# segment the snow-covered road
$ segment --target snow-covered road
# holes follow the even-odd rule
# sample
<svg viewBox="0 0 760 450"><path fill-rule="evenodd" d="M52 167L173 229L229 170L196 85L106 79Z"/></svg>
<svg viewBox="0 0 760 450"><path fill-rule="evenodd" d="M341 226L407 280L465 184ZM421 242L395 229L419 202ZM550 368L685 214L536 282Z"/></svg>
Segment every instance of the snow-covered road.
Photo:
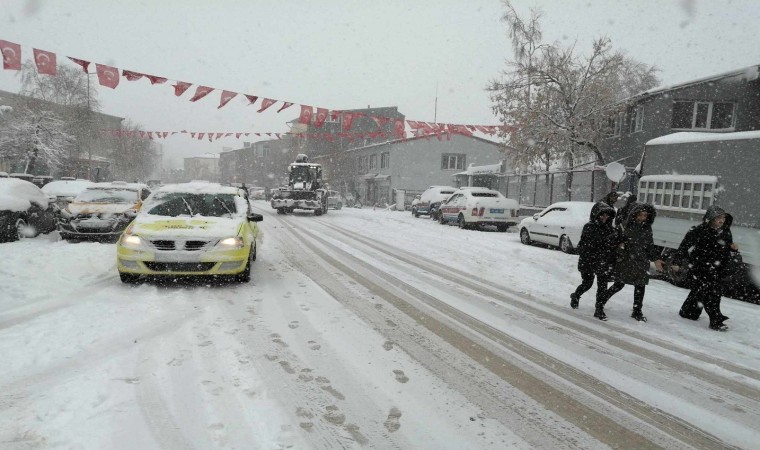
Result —
<svg viewBox="0 0 760 450"><path fill-rule="evenodd" d="M264 215L261 245L251 284L204 285L196 283L122 285L117 278L114 245L57 243L52 235L0 246L0 448L361 448L754 448L760 440L760 343L756 334L760 306L724 299L730 332L708 331L705 317L697 323L680 319L676 313L687 292L659 281L649 283L644 310L650 321L644 325L629 318L633 290L626 288L608 303L609 322L593 320L592 290L584 296L579 310L570 310L568 295L581 279L575 268L577 257L546 248L521 246L515 233L465 231L400 212L345 209L318 218L307 214L279 216L264 202L253 203Z"/></svg>

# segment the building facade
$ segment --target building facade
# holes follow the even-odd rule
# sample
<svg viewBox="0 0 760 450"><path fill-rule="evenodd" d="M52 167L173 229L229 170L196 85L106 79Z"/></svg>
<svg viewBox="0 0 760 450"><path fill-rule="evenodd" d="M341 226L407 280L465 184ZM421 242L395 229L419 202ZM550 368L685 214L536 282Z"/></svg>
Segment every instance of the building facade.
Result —
<svg viewBox="0 0 760 450"><path fill-rule="evenodd" d="M212 182L220 182L219 171L220 154L216 154L206 153L208 154L192 157L184 158L183 170L186 181L201 180Z"/></svg>
<svg viewBox="0 0 760 450"><path fill-rule="evenodd" d="M294 161L296 154L300 152L297 139L290 137L285 137L281 139L269 140L250 143L245 143L243 148L231 150L221 153L219 162L220 174L220 181L226 184L238 185L243 184L250 187L259 187L271 189L287 184L288 176L287 171L288 165Z"/></svg>

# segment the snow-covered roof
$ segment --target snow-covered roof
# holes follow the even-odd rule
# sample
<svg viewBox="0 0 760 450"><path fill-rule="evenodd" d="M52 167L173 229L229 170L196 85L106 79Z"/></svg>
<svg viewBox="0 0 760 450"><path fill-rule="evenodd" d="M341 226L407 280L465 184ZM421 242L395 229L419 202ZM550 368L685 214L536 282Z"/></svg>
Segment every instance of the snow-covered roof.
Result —
<svg viewBox="0 0 760 450"><path fill-rule="evenodd" d="M678 132L656 138L649 141L644 145L666 145L684 143L689 143L715 141L737 140L756 139L760 138L760 130L750 131L725 133L705 132Z"/></svg>
<svg viewBox="0 0 760 450"><path fill-rule="evenodd" d="M477 166L470 164L467 169L463 172L457 173L453 175L473 175L492 174L496 174L501 173L502 162L496 164Z"/></svg>
<svg viewBox="0 0 760 450"><path fill-rule="evenodd" d="M133 190L146 189L149 187L143 183L128 183L124 182L114 181L115 182L110 182L92 183L92 185L88 186L87 189L118 189Z"/></svg>
<svg viewBox="0 0 760 450"><path fill-rule="evenodd" d="M716 184L718 180L717 176L705 175L647 175L640 178L639 182L658 181L676 182L695 183L711 183Z"/></svg>
<svg viewBox="0 0 760 450"><path fill-rule="evenodd" d="M207 153L206 154L189 157L183 158L186 159L219 159L221 154L217 154Z"/></svg>
<svg viewBox="0 0 760 450"><path fill-rule="evenodd" d="M199 182L187 183L171 184L162 186L153 192L156 193L182 193L205 194L227 194L238 195L240 191L239 188L230 186L223 186L217 183Z"/></svg>
<svg viewBox="0 0 760 450"><path fill-rule="evenodd" d="M49 183L42 187L42 191L48 195L53 195L63 197L74 197L93 184L93 183L88 180L57 180Z"/></svg>
<svg viewBox="0 0 760 450"><path fill-rule="evenodd" d="M649 96L673 90L686 88L692 86L731 77L741 76L748 80L756 80L760 74L760 65L753 65L747 67L704 77L676 84L666 85L658 87L636 94L628 99Z"/></svg>
<svg viewBox="0 0 760 450"><path fill-rule="evenodd" d="M40 190L36 185L24 180L13 178L0 178L0 210L20 212L28 209L33 203L45 210L48 206L48 200L47 195Z"/></svg>

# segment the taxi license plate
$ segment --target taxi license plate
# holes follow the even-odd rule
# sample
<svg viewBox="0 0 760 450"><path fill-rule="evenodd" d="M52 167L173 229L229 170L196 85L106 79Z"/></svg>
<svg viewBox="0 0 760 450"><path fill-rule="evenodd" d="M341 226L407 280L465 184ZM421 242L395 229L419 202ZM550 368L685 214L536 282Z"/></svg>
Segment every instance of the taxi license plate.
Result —
<svg viewBox="0 0 760 450"><path fill-rule="evenodd" d="M502 214L506 211L503 209L490 209L490 213L495 214Z"/></svg>

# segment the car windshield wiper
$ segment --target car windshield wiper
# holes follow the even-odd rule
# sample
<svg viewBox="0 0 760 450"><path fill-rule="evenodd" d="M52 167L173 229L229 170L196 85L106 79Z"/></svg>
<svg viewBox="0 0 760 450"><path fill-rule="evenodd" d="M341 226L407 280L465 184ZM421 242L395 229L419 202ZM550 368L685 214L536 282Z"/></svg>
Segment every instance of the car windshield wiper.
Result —
<svg viewBox="0 0 760 450"><path fill-rule="evenodd" d="M234 216L232 212L224 202L218 197L214 197L213 201L218 201L227 212L228 214L229 212L230 216Z"/></svg>
<svg viewBox="0 0 760 450"><path fill-rule="evenodd" d="M194 215L193 211L189 204L186 200L185 198L180 196L180 198L183 202L187 209L191 217Z"/></svg>

